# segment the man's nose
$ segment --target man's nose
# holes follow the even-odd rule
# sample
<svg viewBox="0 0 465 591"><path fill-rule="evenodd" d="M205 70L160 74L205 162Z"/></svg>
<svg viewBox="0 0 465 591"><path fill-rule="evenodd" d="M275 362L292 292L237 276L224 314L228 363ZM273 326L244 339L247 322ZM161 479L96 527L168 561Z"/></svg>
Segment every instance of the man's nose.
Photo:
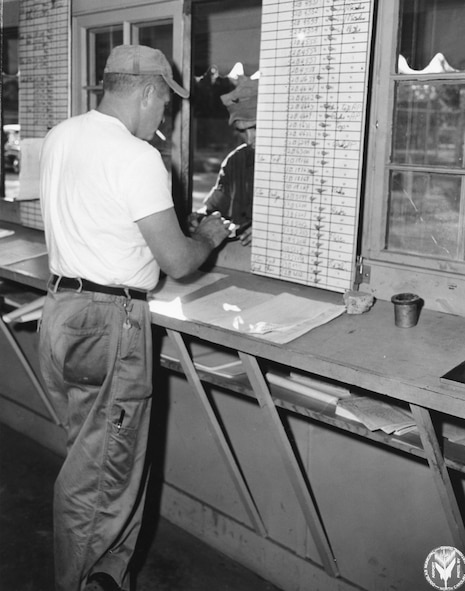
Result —
<svg viewBox="0 0 465 591"><path fill-rule="evenodd" d="M245 133L246 133L246 142L247 144L251 144L253 141L255 137L255 130L249 129L247 129Z"/></svg>

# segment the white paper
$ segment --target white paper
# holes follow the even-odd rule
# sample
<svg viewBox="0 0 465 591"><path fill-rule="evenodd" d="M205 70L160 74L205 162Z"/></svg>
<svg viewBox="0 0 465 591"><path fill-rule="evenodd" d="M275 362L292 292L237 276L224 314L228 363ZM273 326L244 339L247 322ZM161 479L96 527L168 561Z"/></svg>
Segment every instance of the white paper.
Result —
<svg viewBox="0 0 465 591"><path fill-rule="evenodd" d="M336 410L336 415L347 418L352 414L369 429L373 431L380 429L387 433L392 433L402 428L414 426L415 422L410 413L392 405L372 398L356 396L344 399L338 403Z"/></svg>
<svg viewBox="0 0 465 591"><path fill-rule="evenodd" d="M171 301L177 298L181 298L202 288L212 284L227 276L219 273L207 273L198 271L185 278L177 280L167 277L160 281L156 288L151 292L150 297L156 299L167 301Z"/></svg>
<svg viewBox="0 0 465 591"><path fill-rule="evenodd" d="M309 387L285 377L277 375L271 372L267 372L266 377L270 383L298 393L310 398L326 404L336 405L339 399L338 397L314 388Z"/></svg>
<svg viewBox="0 0 465 591"><path fill-rule="evenodd" d="M19 190L18 200L30 200L39 198L39 165L40 153L44 138L25 138L20 140L21 148L21 162Z"/></svg>
<svg viewBox="0 0 465 591"><path fill-rule="evenodd" d="M239 288L235 286L231 286L185 304L183 307L184 314L187 318L218 326L224 326L231 328L236 316L246 310L256 305L274 297L273 295Z"/></svg>
<svg viewBox="0 0 465 591"><path fill-rule="evenodd" d="M228 322L223 321L217 325L255 336L279 344L283 344L295 339L309 331L336 318L345 312L345 306L312 300L286 293L282 293L248 309L244 310Z"/></svg>
<svg viewBox="0 0 465 591"><path fill-rule="evenodd" d="M284 344L321 325L341 315L345 310L346 306L311 300L286 293L275 295L251 291L235 287L230 287L184 305L183 310L184 317L254 336L277 343Z"/></svg>

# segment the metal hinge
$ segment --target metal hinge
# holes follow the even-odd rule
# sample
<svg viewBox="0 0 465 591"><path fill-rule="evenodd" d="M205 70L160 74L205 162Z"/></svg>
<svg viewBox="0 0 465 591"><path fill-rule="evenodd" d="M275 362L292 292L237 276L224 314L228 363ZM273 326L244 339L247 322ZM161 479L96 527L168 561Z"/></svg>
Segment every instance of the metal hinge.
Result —
<svg viewBox="0 0 465 591"><path fill-rule="evenodd" d="M371 267L365 263L363 258L360 254L357 258L356 265L354 283L354 289L358 289L359 285L363 283L370 283Z"/></svg>

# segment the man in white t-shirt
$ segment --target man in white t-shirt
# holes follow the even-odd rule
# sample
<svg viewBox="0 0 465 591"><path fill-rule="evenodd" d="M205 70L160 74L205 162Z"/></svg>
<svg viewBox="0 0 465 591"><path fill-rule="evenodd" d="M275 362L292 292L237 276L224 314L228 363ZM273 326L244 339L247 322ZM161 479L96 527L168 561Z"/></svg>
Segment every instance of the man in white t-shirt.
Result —
<svg viewBox="0 0 465 591"><path fill-rule="evenodd" d="M161 270L175 279L195 271L230 233L220 215L206 218L189 238L180 229L173 205L167 173L158 151L149 144L161 121L172 90L185 99L189 94L173 80L171 67L162 53L149 47L124 45L116 47L108 58L104 75L104 95L97 109L64 121L51 130L44 141L40 165L40 195L51 274L40 332L40 368L55 407L67 434L67 455L55 485L54 504L55 560L56 591L129 591L129 567L140 528L146 485L145 457L152 393L152 349L150 315L146 294L156 286Z"/></svg>

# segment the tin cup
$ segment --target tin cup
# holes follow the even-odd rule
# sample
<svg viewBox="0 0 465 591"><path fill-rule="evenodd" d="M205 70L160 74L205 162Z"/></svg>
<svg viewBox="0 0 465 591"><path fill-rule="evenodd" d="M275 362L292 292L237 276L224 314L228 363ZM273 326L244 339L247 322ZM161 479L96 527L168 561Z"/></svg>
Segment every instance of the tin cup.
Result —
<svg viewBox="0 0 465 591"><path fill-rule="evenodd" d="M421 304L421 299L418 295L410 293L400 293L392 296L391 300L394 305L395 325L402 328L408 328L413 327L417 324L420 312Z"/></svg>

